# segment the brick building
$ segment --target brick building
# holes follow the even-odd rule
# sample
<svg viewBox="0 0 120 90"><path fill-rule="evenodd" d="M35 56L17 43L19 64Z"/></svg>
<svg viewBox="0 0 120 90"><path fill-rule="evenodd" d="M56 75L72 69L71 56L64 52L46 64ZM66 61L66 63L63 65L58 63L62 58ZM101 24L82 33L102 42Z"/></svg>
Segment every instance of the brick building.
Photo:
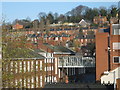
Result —
<svg viewBox="0 0 120 90"><path fill-rule="evenodd" d="M20 23L15 23L17 24L13 25L13 29L23 29L23 25L18 24Z"/></svg>
<svg viewBox="0 0 120 90"><path fill-rule="evenodd" d="M100 15L95 17L94 16L93 22L96 24L102 24L107 23L107 19L106 16L102 16Z"/></svg>
<svg viewBox="0 0 120 90"><path fill-rule="evenodd" d="M112 24L111 23L110 28L108 32L101 32L96 34L96 80L99 81L101 80L99 79L103 76L101 75L104 75L104 72L107 71L111 72L111 71L116 69L116 68L120 67L120 24Z"/></svg>
<svg viewBox="0 0 120 90"><path fill-rule="evenodd" d="M3 88L39 88L43 87L45 83L44 82L45 73L44 66L45 68L44 61L45 57L41 55L36 54L33 52L31 52L32 56L35 56L31 58L22 57L20 58L2 59L4 60L3 65L3 80L2 78L3 82Z"/></svg>

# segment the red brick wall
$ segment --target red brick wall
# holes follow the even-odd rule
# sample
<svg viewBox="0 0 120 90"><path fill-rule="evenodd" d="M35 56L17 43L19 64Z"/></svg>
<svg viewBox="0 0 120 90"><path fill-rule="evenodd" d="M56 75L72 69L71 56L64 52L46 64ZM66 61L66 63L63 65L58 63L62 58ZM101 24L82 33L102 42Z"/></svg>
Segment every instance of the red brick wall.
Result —
<svg viewBox="0 0 120 90"><path fill-rule="evenodd" d="M116 56L120 56L120 50L113 50L113 42L120 42L120 35L112 35L112 27L111 29L110 42L110 50L111 48L110 56L110 64L111 70L112 70L120 66L120 63L113 63L113 57Z"/></svg>
<svg viewBox="0 0 120 90"><path fill-rule="evenodd" d="M99 81L101 76L103 72L108 70L108 50L107 52L108 46L108 33L97 33L96 36L96 80Z"/></svg>

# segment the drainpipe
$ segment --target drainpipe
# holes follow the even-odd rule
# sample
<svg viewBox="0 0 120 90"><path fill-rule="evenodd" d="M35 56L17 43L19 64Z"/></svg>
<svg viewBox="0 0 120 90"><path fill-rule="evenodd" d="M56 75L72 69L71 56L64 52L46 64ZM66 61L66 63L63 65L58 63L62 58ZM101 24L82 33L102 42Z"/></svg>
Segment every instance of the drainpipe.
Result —
<svg viewBox="0 0 120 90"><path fill-rule="evenodd" d="M108 34L108 71L110 71L110 36Z"/></svg>

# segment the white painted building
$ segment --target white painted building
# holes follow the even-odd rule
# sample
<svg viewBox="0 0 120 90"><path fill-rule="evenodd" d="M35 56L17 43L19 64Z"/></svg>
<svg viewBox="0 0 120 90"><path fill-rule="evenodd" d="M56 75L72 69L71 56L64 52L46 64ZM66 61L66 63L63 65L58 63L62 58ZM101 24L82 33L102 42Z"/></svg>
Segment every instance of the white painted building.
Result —
<svg viewBox="0 0 120 90"><path fill-rule="evenodd" d="M116 79L120 78L120 67L117 68L113 70L108 72L109 71L104 72L104 74L105 75L101 76L101 84L116 84Z"/></svg>

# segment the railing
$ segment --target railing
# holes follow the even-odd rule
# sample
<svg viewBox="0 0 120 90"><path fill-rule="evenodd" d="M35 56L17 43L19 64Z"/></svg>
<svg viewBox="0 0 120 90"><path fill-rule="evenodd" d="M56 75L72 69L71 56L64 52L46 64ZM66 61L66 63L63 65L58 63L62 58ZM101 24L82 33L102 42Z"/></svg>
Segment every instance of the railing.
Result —
<svg viewBox="0 0 120 90"><path fill-rule="evenodd" d="M95 67L95 58L91 57L83 57L71 56L67 57L69 56L63 56L65 57L61 57L60 56L59 61L58 67Z"/></svg>

